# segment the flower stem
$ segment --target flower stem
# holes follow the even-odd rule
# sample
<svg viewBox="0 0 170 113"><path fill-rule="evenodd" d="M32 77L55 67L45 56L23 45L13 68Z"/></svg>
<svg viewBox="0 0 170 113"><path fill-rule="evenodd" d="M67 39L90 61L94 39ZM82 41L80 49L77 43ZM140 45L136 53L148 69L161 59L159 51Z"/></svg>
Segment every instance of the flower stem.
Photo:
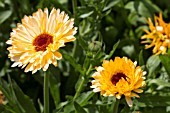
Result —
<svg viewBox="0 0 170 113"><path fill-rule="evenodd" d="M46 75L46 72L44 72L44 113L49 113L49 75Z"/></svg>
<svg viewBox="0 0 170 113"><path fill-rule="evenodd" d="M81 92L82 89L85 81L85 78L83 74L82 79L82 80L79 86L77 91L76 92L75 97L74 95L73 102ZM85 76L88 76L90 73L92 66L92 65L91 63L88 69L87 73L85 73Z"/></svg>
<svg viewBox="0 0 170 113"><path fill-rule="evenodd" d="M118 113L118 110L120 99L116 99L116 103L115 101L114 106L113 113Z"/></svg>
<svg viewBox="0 0 170 113"><path fill-rule="evenodd" d="M76 26L77 24L77 11L76 13L77 1L76 0L72 0L72 5L74 17L75 21ZM77 56L76 55L76 51L78 46L77 42L78 44L77 39L74 43L73 52L73 57Z"/></svg>
<svg viewBox="0 0 170 113"><path fill-rule="evenodd" d="M88 76L90 73L92 68L92 64L91 63L87 71L86 75Z"/></svg>
<svg viewBox="0 0 170 113"><path fill-rule="evenodd" d="M76 13L77 1L76 0L72 0L72 4L74 16L75 19L76 17Z"/></svg>
<svg viewBox="0 0 170 113"><path fill-rule="evenodd" d="M82 80L77 90L75 95L74 96L73 101L77 98L79 94L80 94L84 84L85 80L84 76L82 76Z"/></svg>

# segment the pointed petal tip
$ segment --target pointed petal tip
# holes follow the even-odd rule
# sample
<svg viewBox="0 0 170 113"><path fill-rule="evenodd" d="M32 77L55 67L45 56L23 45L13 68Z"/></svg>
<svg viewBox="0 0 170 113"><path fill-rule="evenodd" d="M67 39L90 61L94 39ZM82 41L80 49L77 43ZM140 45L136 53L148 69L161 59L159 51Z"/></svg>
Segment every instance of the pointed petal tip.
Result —
<svg viewBox="0 0 170 113"><path fill-rule="evenodd" d="M131 99L131 97L125 97L127 103L129 107L132 107L133 103Z"/></svg>

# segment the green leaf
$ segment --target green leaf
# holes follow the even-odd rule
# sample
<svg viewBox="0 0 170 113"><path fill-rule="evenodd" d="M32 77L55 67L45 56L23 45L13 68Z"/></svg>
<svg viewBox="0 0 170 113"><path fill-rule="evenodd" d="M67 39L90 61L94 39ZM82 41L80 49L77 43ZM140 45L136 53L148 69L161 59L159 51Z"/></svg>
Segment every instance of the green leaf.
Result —
<svg viewBox="0 0 170 113"><path fill-rule="evenodd" d="M132 13L133 12L135 11L134 2L134 1L132 1L128 2L125 6L125 9L129 9Z"/></svg>
<svg viewBox="0 0 170 113"><path fill-rule="evenodd" d="M141 3L142 1L145 6L146 7L147 7L149 12L151 13L149 14L154 14L156 12L160 12L161 10L159 7L150 1L148 0L142 0Z"/></svg>
<svg viewBox="0 0 170 113"><path fill-rule="evenodd" d="M83 36L87 34L91 31L91 23L89 21L85 20L83 20L79 25L79 33L81 37L85 37Z"/></svg>
<svg viewBox="0 0 170 113"><path fill-rule="evenodd" d="M11 16L12 12L11 10L6 10L8 11L1 11L0 14L0 25L2 23Z"/></svg>
<svg viewBox="0 0 170 113"><path fill-rule="evenodd" d="M11 92L11 96L13 101L14 100L15 103L16 103L16 108L18 108L20 112L19 113L25 112L24 109L19 102L17 98L15 91L14 91L14 87L10 77L10 75L8 75L8 81L9 81L9 88ZM12 109L13 109L13 108ZM17 110L17 109L16 109Z"/></svg>
<svg viewBox="0 0 170 113"><path fill-rule="evenodd" d="M128 17L128 19L131 24L136 26L139 18L139 16L137 12L131 12Z"/></svg>
<svg viewBox="0 0 170 113"><path fill-rule="evenodd" d="M5 7L5 5L1 0L0 3L0 7Z"/></svg>
<svg viewBox="0 0 170 113"><path fill-rule="evenodd" d="M120 41L118 41L115 45L114 43L113 49L110 51L109 55L106 56L105 59L110 59L114 53L119 44Z"/></svg>
<svg viewBox="0 0 170 113"><path fill-rule="evenodd" d="M11 88L11 83L10 85L5 81L1 79L0 82L0 90L1 90L8 101L9 104L6 104L5 107L6 110L11 112L12 113L22 113L20 106L19 106L17 101L12 87Z"/></svg>
<svg viewBox="0 0 170 113"><path fill-rule="evenodd" d="M93 14L94 12L95 11L90 11L90 12L83 14L78 17L82 18L86 18Z"/></svg>
<svg viewBox="0 0 170 113"><path fill-rule="evenodd" d="M136 37L141 37L143 33L143 29L147 29L149 27L145 25L142 26L138 27L135 31ZM142 23L146 24L146 21L144 21L145 19L143 17L143 20L141 16L141 19Z"/></svg>
<svg viewBox="0 0 170 113"><path fill-rule="evenodd" d="M122 46L122 50L130 57L132 57L135 51L135 49L134 45L127 45L123 47Z"/></svg>
<svg viewBox="0 0 170 113"><path fill-rule="evenodd" d="M75 110L74 106L72 101L70 102L66 105L64 107L64 113L72 113L73 110ZM62 113L63 113L63 112L62 111Z"/></svg>
<svg viewBox="0 0 170 113"><path fill-rule="evenodd" d="M13 87L17 100L22 107L24 109L25 113L38 113L36 110L32 101L28 96L24 94L17 84L14 82L13 85Z"/></svg>
<svg viewBox="0 0 170 113"><path fill-rule="evenodd" d="M141 104L141 103L145 104L145 106L157 107L160 106L169 106L170 104L170 100L169 96L165 96L153 95L141 95L139 100L138 98L139 103L134 103L137 104Z"/></svg>
<svg viewBox="0 0 170 113"><path fill-rule="evenodd" d="M9 102L12 103L12 96L11 91L9 87L9 84L5 81L1 79L0 80L0 89L3 93Z"/></svg>
<svg viewBox="0 0 170 113"><path fill-rule="evenodd" d="M40 111L40 113L43 113L43 110L44 108L41 102L40 103L40 99L38 99L38 103Z"/></svg>
<svg viewBox="0 0 170 113"><path fill-rule="evenodd" d="M60 79L59 81L60 78L58 77L60 77L58 69L54 69L56 68L54 66L50 66L49 70L50 68L50 74L46 76L49 76L49 79L50 83L49 81L50 85L50 91L54 100L54 102L56 106L57 107L58 107L60 100L60 92L59 88L60 84Z"/></svg>
<svg viewBox="0 0 170 113"><path fill-rule="evenodd" d="M86 105L89 100L95 93L92 91L87 91L89 92L85 92L81 94L77 99L76 97L76 102L80 104L82 106Z"/></svg>
<svg viewBox="0 0 170 113"><path fill-rule="evenodd" d="M84 107L82 107L76 102L74 102L74 105L76 113L88 113L82 108Z"/></svg>
<svg viewBox="0 0 170 113"><path fill-rule="evenodd" d="M31 99L26 95L25 95L16 83L11 81L10 76L8 76L8 79L9 83L5 82L7 81L1 80L0 83L0 89L3 93L7 99L8 100L8 104L5 105L5 109L11 112L12 113L37 113L36 109L35 108Z"/></svg>
<svg viewBox="0 0 170 113"><path fill-rule="evenodd" d="M153 17L151 16L155 13L151 11L150 11L142 1L141 2L140 0L139 5L137 8L139 14L145 17ZM143 1L144 1L145 0L143 0ZM151 14L151 12L152 12L152 13Z"/></svg>
<svg viewBox="0 0 170 113"><path fill-rule="evenodd" d="M68 60L69 62L75 69L81 73L81 75L84 75L84 71L82 70L84 70L81 65L77 63L73 57L68 54L64 53L62 54L65 60L66 58L67 62Z"/></svg>
<svg viewBox="0 0 170 113"><path fill-rule="evenodd" d="M109 9L119 3L121 0L115 0L111 1L110 3L108 3L106 7L104 7L103 11L105 11Z"/></svg>
<svg viewBox="0 0 170 113"><path fill-rule="evenodd" d="M81 37L79 35L78 39L79 45L86 51L88 51L88 45L85 40Z"/></svg>
<svg viewBox="0 0 170 113"><path fill-rule="evenodd" d="M152 79L150 80L148 85L151 84L155 84L159 86L160 88L160 86L163 87L170 87L170 83L166 82L165 80L159 79Z"/></svg>
<svg viewBox="0 0 170 113"><path fill-rule="evenodd" d="M146 66L148 68L149 72L148 76L152 76L152 75L155 71L158 66L159 66L160 62L159 56L153 55L150 57L149 58L147 61Z"/></svg>
<svg viewBox="0 0 170 113"><path fill-rule="evenodd" d="M11 106L7 104L8 105L4 105L4 109L8 112L13 113L23 113L18 111L17 111L15 106ZM6 113L6 112L5 111L5 113Z"/></svg>
<svg viewBox="0 0 170 113"><path fill-rule="evenodd" d="M161 61L161 62L165 68L169 76L170 76L170 65L169 67L170 63L170 56L162 55L159 56L159 57Z"/></svg>

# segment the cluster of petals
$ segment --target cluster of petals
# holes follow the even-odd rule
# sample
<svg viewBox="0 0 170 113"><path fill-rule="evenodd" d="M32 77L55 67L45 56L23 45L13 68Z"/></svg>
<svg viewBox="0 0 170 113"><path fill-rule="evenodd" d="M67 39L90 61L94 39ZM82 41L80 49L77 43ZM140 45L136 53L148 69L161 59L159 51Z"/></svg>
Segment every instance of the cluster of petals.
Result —
<svg viewBox="0 0 170 113"><path fill-rule="evenodd" d="M57 11L54 7L50 13L46 7L43 12L41 9L40 9L31 16L26 16L22 19L22 23L18 23L16 28L13 28L13 29L10 35L10 39L7 42L7 44L12 45L6 49L9 51L9 58L14 62L12 66L12 67L16 67L16 66L24 68L25 66L25 72L32 71L32 73L38 72L36 71L42 69L44 71L48 70L49 64L54 64L52 65L57 66L57 60L59 60L62 58L62 54L58 53L59 48L65 46L65 43L70 42L75 40L74 34L75 35L77 31L77 29L74 25L74 19L69 19L69 16L62 11L61 13L59 9L57 9Z"/></svg>
<svg viewBox="0 0 170 113"><path fill-rule="evenodd" d="M146 49L153 47L153 54L157 55L162 54L166 54L167 52L167 50L170 46L170 24L165 22L164 21L162 17L162 12L161 14L160 12L159 17L155 16L154 17L155 22L153 23L149 17L148 19L149 29L151 30L145 30L147 29L143 30L147 33L141 37L141 39L145 39L140 43L148 43L145 46Z"/></svg>
<svg viewBox="0 0 170 113"><path fill-rule="evenodd" d="M92 83L91 88L93 88L93 91L96 92L100 92L101 95L106 96L114 96L118 99L119 99L124 95L127 102L130 107L132 106L132 102L131 97L138 97L140 96L136 93L142 93L143 91L141 88L145 86L145 80L144 82L145 77L143 76L147 73L146 72L142 70L140 66L136 66L137 64L137 62L133 62L129 59L126 57L121 58L119 57L115 57L114 62L113 60L107 61L108 60L103 61L103 65L96 68L97 71L91 76L95 79L91 81L93 82Z"/></svg>

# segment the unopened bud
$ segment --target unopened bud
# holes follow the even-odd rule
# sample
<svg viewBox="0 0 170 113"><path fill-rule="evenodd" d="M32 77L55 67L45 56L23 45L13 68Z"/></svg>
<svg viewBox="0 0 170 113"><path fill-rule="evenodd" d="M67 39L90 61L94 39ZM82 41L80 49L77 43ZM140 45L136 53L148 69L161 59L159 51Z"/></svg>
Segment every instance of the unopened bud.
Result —
<svg viewBox="0 0 170 113"><path fill-rule="evenodd" d="M98 41L94 41L90 43L88 47L90 51L95 52L96 52L101 49L102 45L102 43Z"/></svg>

